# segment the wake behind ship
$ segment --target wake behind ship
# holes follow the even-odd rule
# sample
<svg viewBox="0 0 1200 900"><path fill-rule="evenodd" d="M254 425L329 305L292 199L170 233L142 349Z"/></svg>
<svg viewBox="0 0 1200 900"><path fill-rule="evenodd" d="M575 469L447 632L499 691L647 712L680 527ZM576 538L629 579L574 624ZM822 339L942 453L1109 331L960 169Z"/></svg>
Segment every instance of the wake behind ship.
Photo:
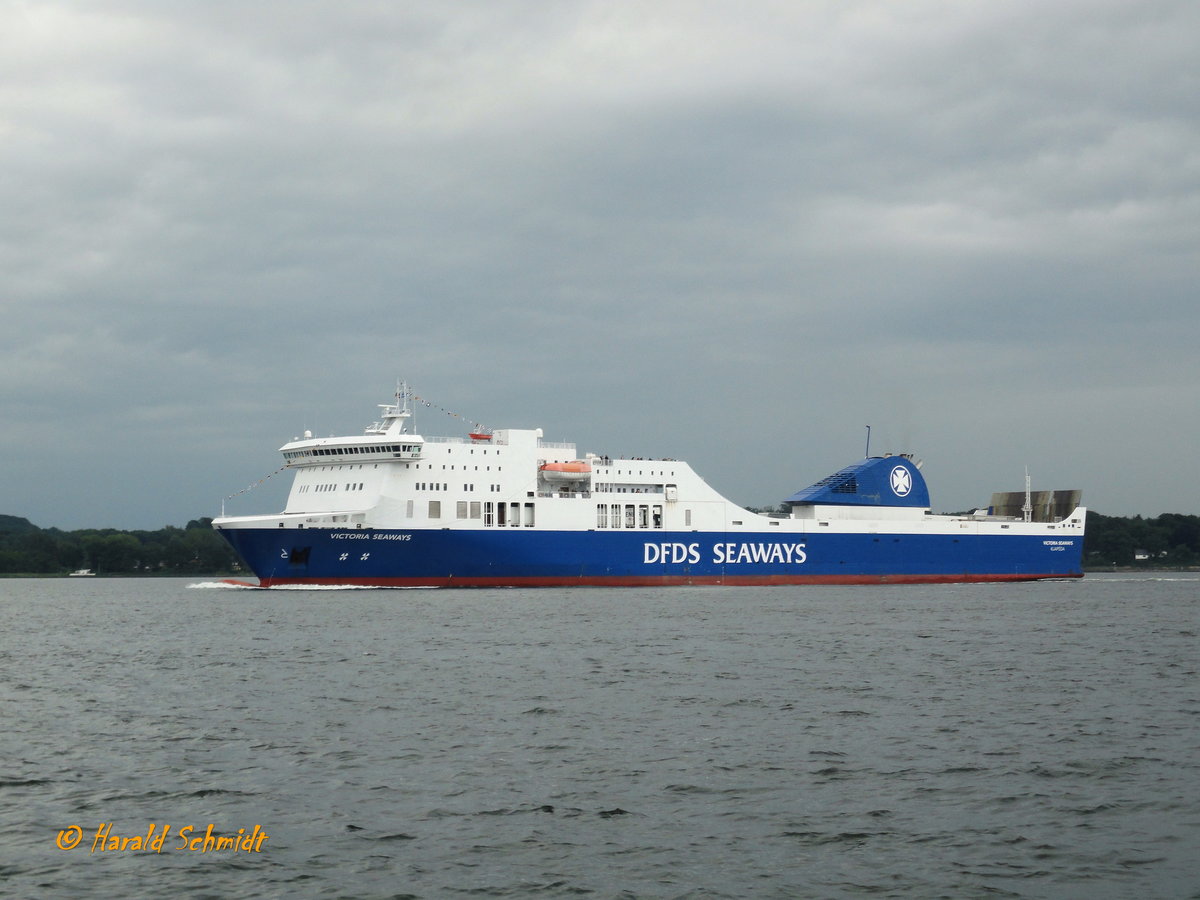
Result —
<svg viewBox="0 0 1200 900"><path fill-rule="evenodd" d="M1080 577L1086 512L1078 491L997 493L988 507L960 515L933 515L925 479L911 455L867 457L785 499L788 515L761 515L739 507L716 492L682 460L578 455L574 444L544 441L541 429L478 430L463 437L426 437L410 432L412 395L403 384L381 418L361 435L296 439L281 448L286 466L296 473L284 512L271 515L219 517L213 523L258 577L260 585L492 586L729 584L733 585L984 582Z"/></svg>

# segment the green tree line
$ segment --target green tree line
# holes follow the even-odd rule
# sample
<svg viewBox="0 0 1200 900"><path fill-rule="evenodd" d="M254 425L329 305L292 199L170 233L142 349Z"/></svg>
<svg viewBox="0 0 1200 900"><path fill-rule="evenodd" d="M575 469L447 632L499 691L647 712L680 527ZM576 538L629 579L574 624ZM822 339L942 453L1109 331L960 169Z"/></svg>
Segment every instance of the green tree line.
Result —
<svg viewBox="0 0 1200 900"><path fill-rule="evenodd" d="M1088 511L1084 547L1084 568L1102 568L1114 566L1129 566L1151 568L1175 568L1200 566L1200 516L1169 513L1150 518L1136 517L1111 517Z"/></svg>
<svg viewBox="0 0 1200 900"><path fill-rule="evenodd" d="M245 570L237 554L211 527L211 518L192 520L183 528L168 526L155 531L121 531L113 529L89 529L66 532L55 528L43 529L20 517L0 515L0 574L65 574L84 567L100 574L143 575L166 574L230 574ZM1152 518L1107 516L1089 511L1084 547L1085 568L1135 567L1172 568L1200 566L1200 515L1165 514Z"/></svg>
<svg viewBox="0 0 1200 900"><path fill-rule="evenodd" d="M112 529L89 529L66 532L54 528L42 529L20 517L0 515L0 574L63 574L80 569L89 569L97 574L146 575L231 574L240 571L241 564L238 555L211 527L211 518L192 520L183 528L168 526L155 531L123 531Z"/></svg>

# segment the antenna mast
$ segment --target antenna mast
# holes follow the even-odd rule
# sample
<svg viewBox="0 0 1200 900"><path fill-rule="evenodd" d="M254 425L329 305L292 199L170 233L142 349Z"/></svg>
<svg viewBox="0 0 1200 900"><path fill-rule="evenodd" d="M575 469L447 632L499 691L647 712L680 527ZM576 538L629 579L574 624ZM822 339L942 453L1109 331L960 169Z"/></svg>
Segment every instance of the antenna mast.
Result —
<svg viewBox="0 0 1200 900"><path fill-rule="evenodd" d="M398 381L397 384L394 403L379 405L383 411L382 421L374 423L365 430L367 434L402 434L408 431L409 418L413 415L410 403L413 396L406 382Z"/></svg>
<svg viewBox="0 0 1200 900"><path fill-rule="evenodd" d="M1025 501L1022 508L1025 522L1028 523L1032 521L1031 482L1028 468L1026 465L1025 470Z"/></svg>

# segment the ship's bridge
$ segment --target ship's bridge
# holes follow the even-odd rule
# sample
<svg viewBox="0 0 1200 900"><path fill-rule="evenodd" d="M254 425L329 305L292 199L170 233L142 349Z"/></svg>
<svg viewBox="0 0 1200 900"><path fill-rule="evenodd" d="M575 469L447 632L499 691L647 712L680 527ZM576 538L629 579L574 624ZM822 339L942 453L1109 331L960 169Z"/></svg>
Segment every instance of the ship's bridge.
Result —
<svg viewBox="0 0 1200 900"><path fill-rule="evenodd" d="M427 446L430 453L437 452L432 446L461 445L512 448L534 453L535 448L563 448L574 452L575 444L542 441L542 429L505 429L486 434L473 434L468 438L452 436L424 436L408 433L403 421L408 413L387 405L383 423L375 423L361 436L332 436L323 439L313 438L310 431L279 448L288 466L339 463L375 462L396 459L407 461L424 459Z"/></svg>
<svg viewBox="0 0 1200 900"><path fill-rule="evenodd" d="M280 448L287 466L301 466L333 463L364 462L396 459L409 460L420 459L425 441L421 436L408 433L408 422L412 415L410 403L412 396L406 384L402 383L397 386L394 403L380 404L382 411L381 420L369 425L362 436L340 436L323 439L313 439L311 432L306 431L303 438L297 438Z"/></svg>
<svg viewBox="0 0 1200 900"><path fill-rule="evenodd" d="M405 435L402 440L339 437L326 439L304 439L291 442L280 448L286 464L290 466L336 463L377 461L385 459L400 459L409 460L421 458L424 441L421 437Z"/></svg>

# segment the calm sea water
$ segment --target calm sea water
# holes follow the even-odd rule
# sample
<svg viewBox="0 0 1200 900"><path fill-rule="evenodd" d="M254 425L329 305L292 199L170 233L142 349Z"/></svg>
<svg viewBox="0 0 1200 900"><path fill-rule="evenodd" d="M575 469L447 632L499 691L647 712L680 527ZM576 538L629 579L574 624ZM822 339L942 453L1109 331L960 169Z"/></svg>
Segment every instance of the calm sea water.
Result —
<svg viewBox="0 0 1200 900"><path fill-rule="evenodd" d="M1200 578L1091 575L1082 581L1000 586L479 590L245 590L184 581L81 579L0 581L0 892L13 896L476 897L1200 897ZM211 824L216 835L269 835L254 851L187 849ZM163 850L104 849L110 841L146 834L170 826Z"/></svg>

